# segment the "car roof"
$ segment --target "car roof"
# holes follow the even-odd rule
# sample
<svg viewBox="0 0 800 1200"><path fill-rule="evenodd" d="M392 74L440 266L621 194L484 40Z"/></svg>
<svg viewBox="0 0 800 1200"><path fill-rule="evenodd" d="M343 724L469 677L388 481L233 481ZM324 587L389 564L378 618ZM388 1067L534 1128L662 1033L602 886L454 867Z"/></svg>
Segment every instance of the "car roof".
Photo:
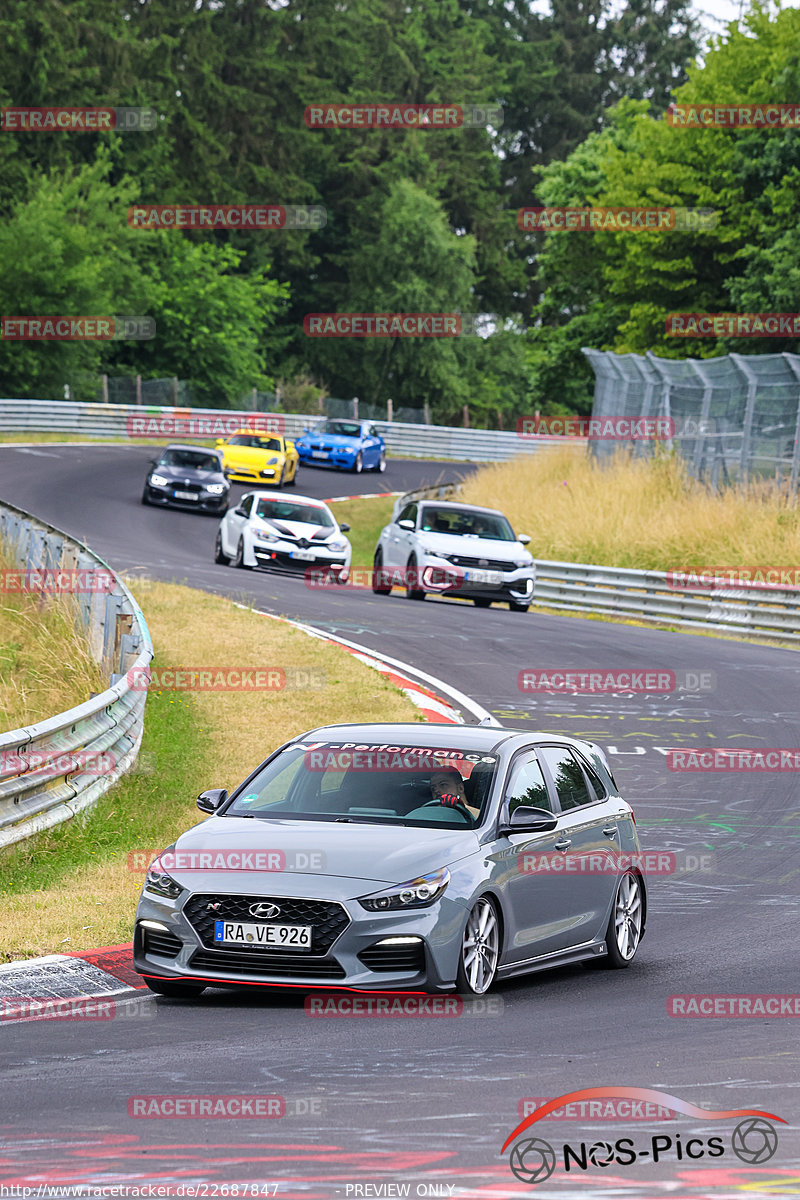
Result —
<svg viewBox="0 0 800 1200"><path fill-rule="evenodd" d="M510 749L517 748L511 743L516 742L521 746L535 742L540 743L552 742L581 747L587 745L584 741L564 735L514 729L497 726L459 725L429 722L425 723L406 723L338 724L321 726L296 737L291 741L328 740L338 743L346 741L361 744L379 744L439 748L445 747L455 750L494 752L507 743Z"/></svg>
<svg viewBox="0 0 800 1200"><path fill-rule="evenodd" d="M222 453L215 448L209 448L200 446L177 443L170 443L162 450L185 450L208 454L220 458Z"/></svg>
<svg viewBox="0 0 800 1200"><path fill-rule="evenodd" d="M261 490L259 491L249 491L244 494L248 495L252 495L259 499L265 498L273 500L277 502L292 503L299 502L307 503L312 506L324 509L330 513L328 506L324 501L308 496L296 494L287 495L283 494L277 494L273 491Z"/></svg>
<svg viewBox="0 0 800 1200"><path fill-rule="evenodd" d="M421 505L434 505L438 508L443 508L467 512L489 514L499 516L506 516L501 510L480 506L466 504L444 500L439 502L439 500L423 498L416 502Z"/></svg>

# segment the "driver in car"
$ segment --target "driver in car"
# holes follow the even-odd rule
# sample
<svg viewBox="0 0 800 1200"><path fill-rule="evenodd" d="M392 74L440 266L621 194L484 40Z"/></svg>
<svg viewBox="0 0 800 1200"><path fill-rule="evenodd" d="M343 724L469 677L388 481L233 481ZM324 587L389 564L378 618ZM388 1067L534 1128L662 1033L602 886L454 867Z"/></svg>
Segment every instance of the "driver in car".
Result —
<svg viewBox="0 0 800 1200"><path fill-rule="evenodd" d="M478 817L480 810L467 802L464 786L464 782L459 772L454 769L435 771L430 777L430 785L432 800L447 807L459 808L465 811L474 818Z"/></svg>

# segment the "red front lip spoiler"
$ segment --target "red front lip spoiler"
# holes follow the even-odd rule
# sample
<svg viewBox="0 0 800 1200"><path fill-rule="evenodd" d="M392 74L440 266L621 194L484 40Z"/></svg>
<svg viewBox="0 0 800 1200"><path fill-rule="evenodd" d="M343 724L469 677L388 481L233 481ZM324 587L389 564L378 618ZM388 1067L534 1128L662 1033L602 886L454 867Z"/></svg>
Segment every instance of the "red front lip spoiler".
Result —
<svg viewBox="0 0 800 1200"><path fill-rule="evenodd" d="M285 988L310 992L329 991L335 990L367 995L390 993L402 995L427 995L428 993L421 989L414 990L385 988L379 989L356 988L348 985L334 984L299 984L226 980L218 977L186 976L160 976L150 972L144 973L138 972L144 980L151 979L169 982L190 984L200 982L222 986L274 988Z"/></svg>

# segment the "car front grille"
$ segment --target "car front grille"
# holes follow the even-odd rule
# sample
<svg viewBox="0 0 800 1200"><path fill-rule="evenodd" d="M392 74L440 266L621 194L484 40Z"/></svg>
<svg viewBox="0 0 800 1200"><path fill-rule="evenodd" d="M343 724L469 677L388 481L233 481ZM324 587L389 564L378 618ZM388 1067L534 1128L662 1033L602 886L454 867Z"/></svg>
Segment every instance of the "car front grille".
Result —
<svg viewBox="0 0 800 1200"><path fill-rule="evenodd" d="M278 957L281 962L284 956L311 957L325 955L339 935L349 925L349 915L340 903L319 900L253 895L220 895L204 894L190 897L183 911L205 947L216 950L215 957L222 952L214 941L214 925L216 920L251 922L257 920L248 911L255 903L273 903L281 909L275 920L282 924L299 924L312 926L312 944L310 948L281 948ZM243 947L236 953L244 953L248 958L262 951ZM219 907L209 909L212 904Z"/></svg>
<svg viewBox="0 0 800 1200"><path fill-rule="evenodd" d="M182 942L171 933L164 931L157 931L147 928L143 928L143 954L148 955L156 955L169 958L176 958L182 948Z"/></svg>
<svg viewBox="0 0 800 1200"><path fill-rule="evenodd" d="M469 569L477 569L509 572L516 569L513 562L509 562L505 560L481 559L474 557L459 555L446 555L445 558L454 565Z"/></svg>
<svg viewBox="0 0 800 1200"><path fill-rule="evenodd" d="M202 493L203 489L202 485L195 483L186 483L179 481L171 481L170 486L175 491L185 492L198 495Z"/></svg>
<svg viewBox="0 0 800 1200"><path fill-rule="evenodd" d="M280 976L287 979L341 979L345 977L345 969L333 958L322 960L297 956L290 958L284 955L241 950L209 952L198 950L191 959L189 965L193 970L216 974L261 975Z"/></svg>
<svg viewBox="0 0 800 1200"><path fill-rule="evenodd" d="M395 944L377 943L361 952L358 956L363 965L374 971L405 971L422 972L425 968L425 959L423 943L416 940L414 944Z"/></svg>

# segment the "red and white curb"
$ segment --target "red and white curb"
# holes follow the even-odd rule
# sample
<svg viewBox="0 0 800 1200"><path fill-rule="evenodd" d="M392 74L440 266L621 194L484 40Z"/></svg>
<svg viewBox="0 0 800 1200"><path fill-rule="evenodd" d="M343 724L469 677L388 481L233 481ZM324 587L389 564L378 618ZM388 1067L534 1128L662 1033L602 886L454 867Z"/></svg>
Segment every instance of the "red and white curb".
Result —
<svg viewBox="0 0 800 1200"><path fill-rule="evenodd" d="M133 968L130 943L70 954L61 954L19 961L0 967L0 1025L43 1020L109 1019L112 1015L125 1015L126 1008L110 998L135 990L146 991L146 986ZM395 685L417 706L429 723L464 724L464 711L480 722L499 724L490 713L470 697L441 680L399 660L383 655L350 640L326 634L304 623L238 604L265 617L289 624L316 639L338 645Z"/></svg>

